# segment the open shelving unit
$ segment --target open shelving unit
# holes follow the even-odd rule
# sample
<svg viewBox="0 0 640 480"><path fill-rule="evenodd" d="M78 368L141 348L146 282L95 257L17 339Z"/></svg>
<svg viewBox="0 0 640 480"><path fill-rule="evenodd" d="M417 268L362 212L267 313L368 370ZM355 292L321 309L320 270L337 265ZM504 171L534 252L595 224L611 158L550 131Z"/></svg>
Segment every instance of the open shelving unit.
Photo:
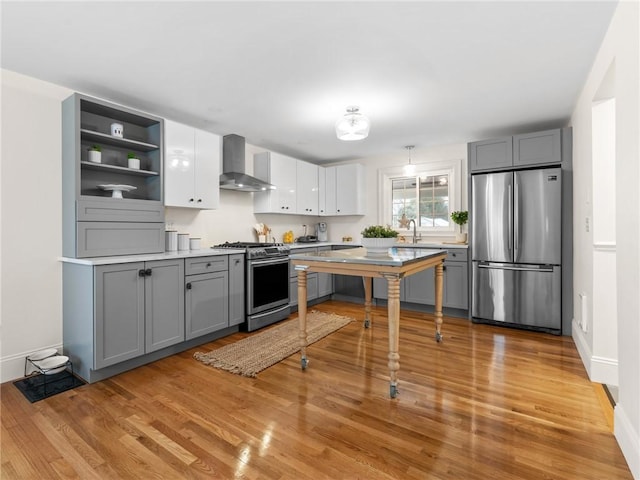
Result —
<svg viewBox="0 0 640 480"><path fill-rule="evenodd" d="M162 252L164 248L163 134L164 130L163 119L126 107L76 93L62 103L63 125L63 251L65 256L78 257ZM88 152L94 144L101 148L100 162L90 162ZM122 198L113 197L111 191L104 186L124 186ZM128 168L129 154L140 160L140 169ZM122 125L122 137L111 134L111 126L115 123Z"/></svg>

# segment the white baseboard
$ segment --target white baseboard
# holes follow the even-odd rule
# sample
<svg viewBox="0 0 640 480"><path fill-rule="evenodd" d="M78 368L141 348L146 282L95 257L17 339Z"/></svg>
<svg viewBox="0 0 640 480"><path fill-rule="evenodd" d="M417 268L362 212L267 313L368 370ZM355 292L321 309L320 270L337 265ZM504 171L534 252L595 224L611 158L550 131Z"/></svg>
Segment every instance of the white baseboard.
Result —
<svg viewBox="0 0 640 480"><path fill-rule="evenodd" d="M572 337L573 339L581 359L590 379L591 377L591 360L592 354L591 349L586 340L585 335L581 329L579 323L573 318L572 325Z"/></svg>
<svg viewBox="0 0 640 480"><path fill-rule="evenodd" d="M609 385L618 386L618 360L604 357L592 356L591 359L591 381Z"/></svg>
<svg viewBox="0 0 640 480"><path fill-rule="evenodd" d="M42 348L32 351L24 352L9 356L0 359L0 382L3 383L22 378L24 375L25 357L37 351L52 348L57 348L58 352L62 352L62 344L55 345L43 346Z"/></svg>
<svg viewBox="0 0 640 480"><path fill-rule="evenodd" d="M611 385L618 386L618 360L605 357L594 356L583 332L578 324L574 319L572 327L572 337L590 380L594 382Z"/></svg>
<svg viewBox="0 0 640 480"><path fill-rule="evenodd" d="M635 480L640 480L640 433L635 430L624 410L624 406L618 403L614 410L614 434Z"/></svg>

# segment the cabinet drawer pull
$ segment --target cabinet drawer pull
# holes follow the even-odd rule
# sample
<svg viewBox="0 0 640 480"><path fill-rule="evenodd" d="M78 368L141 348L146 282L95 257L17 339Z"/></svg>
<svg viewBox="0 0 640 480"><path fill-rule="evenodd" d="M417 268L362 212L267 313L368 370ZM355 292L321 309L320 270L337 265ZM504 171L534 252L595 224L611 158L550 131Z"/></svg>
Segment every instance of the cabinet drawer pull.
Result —
<svg viewBox="0 0 640 480"><path fill-rule="evenodd" d="M211 267L211 265L212 265L209 261L206 265L207 268Z"/></svg>
<svg viewBox="0 0 640 480"><path fill-rule="evenodd" d="M192 289L192 285L190 282L186 284L186 288L187 290L191 290Z"/></svg>
<svg viewBox="0 0 640 480"><path fill-rule="evenodd" d="M200 203L202 202L202 199L198 199L197 202Z"/></svg>
<svg viewBox="0 0 640 480"><path fill-rule="evenodd" d="M191 198L190 197L189 202L193 202L194 200L195 199Z"/></svg>
<svg viewBox="0 0 640 480"><path fill-rule="evenodd" d="M150 268L145 270L145 276L151 276L152 274L152 268L151 270Z"/></svg>

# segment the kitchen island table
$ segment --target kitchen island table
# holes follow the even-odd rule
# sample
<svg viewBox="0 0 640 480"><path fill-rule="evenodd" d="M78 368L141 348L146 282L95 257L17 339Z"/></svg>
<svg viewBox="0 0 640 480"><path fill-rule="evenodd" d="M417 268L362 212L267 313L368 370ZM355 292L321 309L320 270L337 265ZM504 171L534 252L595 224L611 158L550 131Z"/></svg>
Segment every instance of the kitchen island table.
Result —
<svg viewBox="0 0 640 480"><path fill-rule="evenodd" d="M399 362L400 279L426 269L434 267L435 281L435 318L436 330L435 337L437 342L441 341L443 282L443 264L447 254L447 250L438 250L406 248L390 248L385 255L370 255L365 247L341 250L323 251L316 254L291 254L290 260L298 273L298 311L300 330L301 362L302 370L306 369L308 362L306 348L308 344L306 323L307 303L307 272L321 272L346 275L362 276L365 288L365 314L364 325L367 329L371 323L372 278L386 278L388 285L388 328L389 342L388 365L390 372L390 397L395 398L398 392L397 381Z"/></svg>

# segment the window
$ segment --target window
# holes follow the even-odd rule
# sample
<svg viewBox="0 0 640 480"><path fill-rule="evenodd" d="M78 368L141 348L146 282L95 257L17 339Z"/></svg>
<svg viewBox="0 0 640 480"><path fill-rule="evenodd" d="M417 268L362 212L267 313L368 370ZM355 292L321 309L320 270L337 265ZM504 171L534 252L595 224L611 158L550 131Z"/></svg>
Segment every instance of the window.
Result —
<svg viewBox="0 0 640 480"><path fill-rule="evenodd" d="M407 176L403 175L403 166L379 169L379 186L380 196L379 215L381 224L389 224L396 229L408 228L408 222L413 219L416 223L416 228L422 232L444 233L453 232L455 226L450 218L450 212L458 210L461 203L460 190L456 182L460 178L461 161L455 160L428 164L416 165L417 171L415 175Z"/></svg>

